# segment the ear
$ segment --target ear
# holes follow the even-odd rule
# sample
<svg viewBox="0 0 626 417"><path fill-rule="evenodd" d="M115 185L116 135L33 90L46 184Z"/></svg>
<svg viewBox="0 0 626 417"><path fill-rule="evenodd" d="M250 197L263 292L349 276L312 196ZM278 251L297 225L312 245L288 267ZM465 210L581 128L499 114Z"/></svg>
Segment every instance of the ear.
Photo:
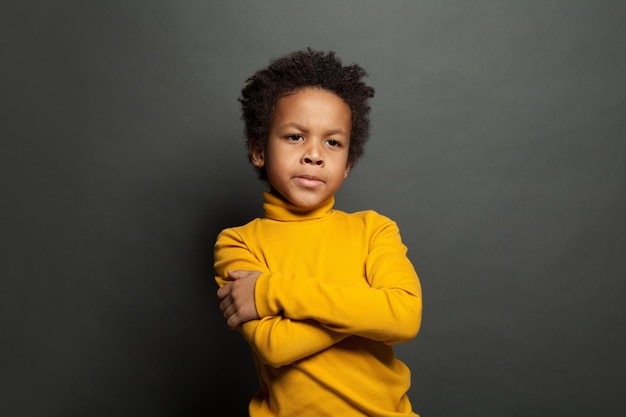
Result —
<svg viewBox="0 0 626 417"><path fill-rule="evenodd" d="M252 162L252 163L256 168L260 168L264 166L265 160L264 162L264 157L265 149L260 149L253 144L250 144L249 147L250 158Z"/></svg>
<svg viewBox="0 0 626 417"><path fill-rule="evenodd" d="M350 161L348 161L346 165L346 168L344 174L344 179L347 179L349 173L352 167L352 162Z"/></svg>

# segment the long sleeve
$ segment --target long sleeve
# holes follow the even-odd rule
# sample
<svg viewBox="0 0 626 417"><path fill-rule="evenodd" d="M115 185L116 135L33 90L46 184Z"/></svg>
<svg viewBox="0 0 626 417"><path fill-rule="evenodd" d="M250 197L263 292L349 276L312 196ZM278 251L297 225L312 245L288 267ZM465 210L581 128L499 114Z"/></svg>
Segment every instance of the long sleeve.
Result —
<svg viewBox="0 0 626 417"><path fill-rule="evenodd" d="M406 255L406 247L402 244L399 231L395 222L372 212L367 220L368 229L366 234L369 238L365 266L366 279L360 282L344 284L339 279L331 283L318 277L308 277L271 271L258 279L256 292L257 308L261 315L281 314L293 320L313 320L336 332L344 334L352 334L391 344L410 340L416 335L420 327L422 307L421 292L418 278L411 263Z"/></svg>
<svg viewBox="0 0 626 417"><path fill-rule="evenodd" d="M228 285L227 270L260 271L254 290L254 302L260 318L243 323L239 329L251 348L261 384L249 407L250 415L255 417L339 415L343 416L402 417L416 416L406 394L410 387L411 373L408 367L395 357L392 344L409 340L418 332L421 321L421 287L395 223L373 211L349 213L333 209L334 198L311 210L303 211L276 195L265 193L265 217L255 219L242 226L226 229L218 236L215 246L215 278L219 286Z"/></svg>
<svg viewBox="0 0 626 417"><path fill-rule="evenodd" d="M262 361L270 366L277 367L289 364L325 349L348 336L324 327L312 320L295 321L277 314L271 316L267 315L258 320L253 320L243 324L241 328L242 334L253 350ZM260 279L268 274L267 267L254 256L246 245L241 236L233 229L226 229L219 234L216 242L214 251L216 280L220 287L229 283L225 278L228 270L253 270L262 272Z"/></svg>
<svg viewBox="0 0 626 417"><path fill-rule="evenodd" d="M244 323L241 331L245 339L262 362L275 368L293 363L323 350L346 338L348 335L335 332L322 326L318 323L312 320L295 321L281 316L269 316L258 320L254 320Z"/></svg>

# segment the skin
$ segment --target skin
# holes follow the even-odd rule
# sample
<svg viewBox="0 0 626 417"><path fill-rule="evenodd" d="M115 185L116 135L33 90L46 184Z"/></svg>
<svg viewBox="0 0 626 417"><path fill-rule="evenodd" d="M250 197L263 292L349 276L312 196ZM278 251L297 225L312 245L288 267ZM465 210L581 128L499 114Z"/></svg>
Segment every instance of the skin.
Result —
<svg viewBox="0 0 626 417"><path fill-rule="evenodd" d="M258 168L265 167L270 187L273 192L297 207L304 210L316 208L334 195L347 177L351 167L351 162L348 158L351 128L351 110L345 102L333 93L319 88L304 88L278 99L270 125L267 147L260 149L250 146L250 152L253 165ZM217 295L221 310L228 326L232 329L236 329L244 322L259 318L254 302L254 287L260 271L228 271L228 279L233 281L217 290Z"/></svg>

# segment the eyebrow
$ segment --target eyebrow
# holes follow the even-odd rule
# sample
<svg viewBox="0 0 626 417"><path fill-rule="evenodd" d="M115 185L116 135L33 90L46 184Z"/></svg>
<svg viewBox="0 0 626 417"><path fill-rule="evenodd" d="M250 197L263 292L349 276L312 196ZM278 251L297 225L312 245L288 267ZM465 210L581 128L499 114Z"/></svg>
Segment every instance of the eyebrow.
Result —
<svg viewBox="0 0 626 417"><path fill-rule="evenodd" d="M294 122L290 122L279 126L280 129L290 128L294 128L304 132L304 131L308 130L299 124ZM327 131L324 132L328 135L334 135L338 134L346 136L348 136L347 132L345 130L341 129L331 129Z"/></svg>

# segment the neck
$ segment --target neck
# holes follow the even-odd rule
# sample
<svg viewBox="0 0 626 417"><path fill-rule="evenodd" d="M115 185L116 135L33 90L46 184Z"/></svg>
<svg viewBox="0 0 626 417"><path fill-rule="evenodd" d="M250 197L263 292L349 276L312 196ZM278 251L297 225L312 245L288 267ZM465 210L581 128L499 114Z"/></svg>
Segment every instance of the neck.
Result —
<svg viewBox="0 0 626 417"><path fill-rule="evenodd" d="M273 191L264 193L265 202L264 207L266 217L276 220L288 221L297 220L304 220L320 218L328 215L332 212L332 208L334 204L334 196L315 207L307 208L298 207L290 202L277 192Z"/></svg>

